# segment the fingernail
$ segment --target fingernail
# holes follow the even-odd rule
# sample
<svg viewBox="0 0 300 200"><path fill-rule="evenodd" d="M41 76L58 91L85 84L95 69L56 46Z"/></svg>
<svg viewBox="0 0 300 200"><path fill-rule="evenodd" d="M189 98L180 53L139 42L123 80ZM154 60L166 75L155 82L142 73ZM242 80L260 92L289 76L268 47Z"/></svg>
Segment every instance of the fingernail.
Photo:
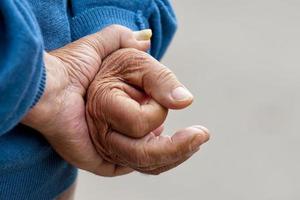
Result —
<svg viewBox="0 0 300 200"><path fill-rule="evenodd" d="M192 148L193 150L197 148L202 144L203 136L199 134L197 135L196 135L192 141L191 146L192 144Z"/></svg>
<svg viewBox="0 0 300 200"><path fill-rule="evenodd" d="M191 127L193 129L197 129L199 133L196 135L194 137L191 143L192 149L194 149L198 147L202 144L208 141L209 139L208 129L202 126L195 126Z"/></svg>
<svg viewBox="0 0 300 200"><path fill-rule="evenodd" d="M182 101L190 99L194 98L193 97L193 96L186 88L182 87L178 87L174 89L171 94L173 99L177 101Z"/></svg>
<svg viewBox="0 0 300 200"><path fill-rule="evenodd" d="M205 127L198 125L192 127L199 130L201 130L202 134L201 132L202 137L201 135L202 139L202 143L206 143L209 139L210 138L210 134L209 130Z"/></svg>
<svg viewBox="0 0 300 200"><path fill-rule="evenodd" d="M211 132L205 127L200 125L196 125L194 126L193 127L201 130L208 134Z"/></svg>
<svg viewBox="0 0 300 200"><path fill-rule="evenodd" d="M139 31L135 31L134 34L134 38L135 36L136 40L141 41L146 41L151 39L152 35L152 30L150 29L146 29Z"/></svg>

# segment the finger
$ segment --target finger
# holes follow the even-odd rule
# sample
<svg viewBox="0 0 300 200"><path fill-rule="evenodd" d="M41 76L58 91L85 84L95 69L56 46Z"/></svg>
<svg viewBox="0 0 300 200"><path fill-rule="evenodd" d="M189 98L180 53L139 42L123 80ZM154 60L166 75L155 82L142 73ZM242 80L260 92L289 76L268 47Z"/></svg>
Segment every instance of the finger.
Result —
<svg viewBox="0 0 300 200"><path fill-rule="evenodd" d="M209 137L208 130L203 128L200 126L194 126L179 131L174 135L172 137L168 136L161 136L153 138L148 139L149 147L148 145L149 150L143 150L148 153L149 157L156 158L155 160L158 161L153 165L148 165L144 167L153 167L151 168L169 165L173 163L177 162L191 155L198 149L200 145L208 141ZM155 144L160 141L165 144L165 150L159 148L163 146L157 147L159 146ZM172 145L168 145L170 140ZM186 142L184 141L186 137ZM151 150L151 145L153 146Z"/></svg>
<svg viewBox="0 0 300 200"><path fill-rule="evenodd" d="M79 40L87 43L93 46L94 48L102 59L109 55L113 52L120 49L121 48L134 48L143 51L147 51L150 47L150 38L147 40L141 40L142 36L143 37L145 38L148 34L149 36L149 30L142 31L134 33L134 32L127 28L123 26L117 25L112 25L108 27L107 27L100 31L91 35L89 35Z"/></svg>
<svg viewBox="0 0 300 200"><path fill-rule="evenodd" d="M137 171L144 173L152 174L149 172L154 171L159 171L163 172L162 168L163 169L169 169L174 168L171 166L175 166L174 167L180 164L185 161L189 158L195 153L198 151L199 151L200 147L197 148L188 154L183 157L181 157L176 160L175 160L171 163L163 164L159 164L155 163L154 165L150 165L138 168Z"/></svg>
<svg viewBox="0 0 300 200"><path fill-rule="evenodd" d="M125 92L122 90L116 89L114 90L110 90L110 96L108 101L110 106L104 106L103 113L106 120L114 130L131 137L138 138L143 137L159 127L165 120L168 112L169 111L151 98L147 103L141 104L136 101ZM135 90L133 87L131 90Z"/></svg>
<svg viewBox="0 0 300 200"><path fill-rule="evenodd" d="M134 171L132 168L122 166L115 164L110 163L103 160L103 162L96 168L92 170L93 173L100 176L108 177L112 177L124 175L128 174Z"/></svg>
<svg viewBox="0 0 300 200"><path fill-rule="evenodd" d="M132 139L120 134L113 132L107 137L107 142L112 150L118 155L128 162L129 166L135 169L143 167L151 166L156 165L163 165L165 166L173 163L187 156L188 155L209 139L209 135L207 129L203 129L197 126L195 127L190 127L179 131L174 135L172 137L168 136L159 136L157 137L152 133L141 139Z"/></svg>
<svg viewBox="0 0 300 200"><path fill-rule="evenodd" d="M137 170L140 172L146 174L154 175L158 175L162 173L170 170L178 166L189 159L194 154L198 151L199 151L200 148L195 149L190 155L188 155L185 157L169 165L161 166L162 167L157 167L143 168Z"/></svg>
<svg viewBox="0 0 300 200"><path fill-rule="evenodd" d="M136 31L133 33L136 40L141 41L147 41L151 39L152 35L152 30L150 29L143 29L145 30L137 31Z"/></svg>
<svg viewBox="0 0 300 200"><path fill-rule="evenodd" d="M157 136L161 135L164 129L164 125L162 123L162 125L158 127L158 128L153 131L151 132L153 132L155 136Z"/></svg>
<svg viewBox="0 0 300 200"><path fill-rule="evenodd" d="M125 49L117 51L113 54L114 62L115 66L119 66L119 70L123 70L120 74L124 80L128 83L138 87L142 89L151 97L166 108L177 109L181 109L186 107L192 103L193 97L191 93L180 83L176 77L168 68L164 66L159 62L147 54L143 52L133 49Z"/></svg>

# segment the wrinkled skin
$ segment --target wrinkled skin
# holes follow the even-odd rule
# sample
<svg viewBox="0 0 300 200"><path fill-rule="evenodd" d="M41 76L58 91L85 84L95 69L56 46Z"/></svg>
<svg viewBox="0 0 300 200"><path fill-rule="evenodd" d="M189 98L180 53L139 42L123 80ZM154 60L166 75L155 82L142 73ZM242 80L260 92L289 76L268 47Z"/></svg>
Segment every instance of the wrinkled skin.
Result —
<svg viewBox="0 0 300 200"><path fill-rule="evenodd" d="M177 166L186 160L199 150L199 146L208 140L208 133L207 129L200 127L188 128L177 132L173 137L161 135L162 129L161 125L167 117L168 108L180 109L190 105L192 99L177 104L168 99L167 93L169 88L180 85L171 71L162 65L157 61L146 53L133 49L123 49L116 52L106 58L94 80L89 87L87 97L87 104L86 113L90 134L97 151L106 161L120 165L130 167L140 172L148 174L159 174Z"/></svg>
<svg viewBox="0 0 300 200"><path fill-rule="evenodd" d="M89 85L94 78L106 56L121 48L131 47L144 51L148 49L150 45L150 41L138 41L132 31L124 27L116 25L112 25L94 34L84 37L65 46L45 54L44 59L47 77L47 81L44 93L39 101L27 114L22 121L22 123L39 131L48 141L58 154L59 153L66 161L79 168L91 172L97 175L109 177L123 175L132 172L131 168L121 166L107 162L97 153L90 138L85 113L85 109L86 105L85 100L86 91Z"/></svg>
<svg viewBox="0 0 300 200"><path fill-rule="evenodd" d="M84 37L65 46L45 54L44 59L47 76L47 81L45 91L38 103L30 110L22 121L22 123L39 131L48 141L55 150L67 161L78 168L103 176L115 176L127 174L133 171L133 168L146 173L155 174L165 171L179 164L196 151L201 144L208 140L207 130L201 127L192 127L181 130L171 138L161 136L157 137L162 131L162 127L158 128L163 122L167 114L167 108L180 109L190 105L192 101L192 95L178 101L170 98L170 91L181 85L173 74L159 63L142 51L146 51L150 45L150 41L140 41L132 31L124 27L114 25L94 34ZM148 97L127 84L135 85L147 93ZM129 54L121 48L132 48L140 50L130 50Z"/></svg>

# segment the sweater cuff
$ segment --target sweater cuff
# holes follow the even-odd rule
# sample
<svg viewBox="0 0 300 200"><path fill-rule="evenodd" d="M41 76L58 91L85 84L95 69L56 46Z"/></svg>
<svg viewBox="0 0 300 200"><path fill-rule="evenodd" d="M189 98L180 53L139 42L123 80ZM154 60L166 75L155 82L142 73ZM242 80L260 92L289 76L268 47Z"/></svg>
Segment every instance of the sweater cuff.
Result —
<svg viewBox="0 0 300 200"><path fill-rule="evenodd" d="M141 11L134 12L116 7L111 7L107 6L105 7L97 7L83 12L77 16L73 17L71 21L71 28L72 40L76 40L90 34L92 34L108 26L113 24L117 24L125 26L134 31L145 29L149 27L148 20L143 16Z"/></svg>
<svg viewBox="0 0 300 200"><path fill-rule="evenodd" d="M43 63L42 56L40 56L39 61L36 63L39 63L40 67L36 67L36 69L33 73L31 77L31 81L26 89L20 93L18 93L18 99L13 107L11 108L4 121L0 121L0 137L2 133L6 133L11 129L18 123L19 123L24 116L39 100L43 94L46 83L46 71Z"/></svg>

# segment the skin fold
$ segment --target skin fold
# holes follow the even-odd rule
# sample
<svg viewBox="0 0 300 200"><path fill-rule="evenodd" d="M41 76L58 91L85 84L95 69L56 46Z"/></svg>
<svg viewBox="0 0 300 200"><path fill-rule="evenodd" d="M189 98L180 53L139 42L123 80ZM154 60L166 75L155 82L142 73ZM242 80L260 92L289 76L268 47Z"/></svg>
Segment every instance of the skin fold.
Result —
<svg viewBox="0 0 300 200"><path fill-rule="evenodd" d="M131 173L133 169L150 174L157 174L176 166L193 154L201 144L207 141L209 137L207 129L197 126L181 130L172 137L160 136L162 129L161 125L166 117L168 108L181 109L191 104L192 96L175 102L169 92L181 85L170 71L161 69L162 65L143 52L150 48L150 40L143 40L144 37L122 26L113 25L93 34L80 39L54 51L45 53L44 60L47 77L46 87L43 95L39 101L28 113L21 122L39 131L49 142L54 149L67 161L78 168L103 176L116 176ZM173 93L173 97L182 97L178 91Z"/></svg>

